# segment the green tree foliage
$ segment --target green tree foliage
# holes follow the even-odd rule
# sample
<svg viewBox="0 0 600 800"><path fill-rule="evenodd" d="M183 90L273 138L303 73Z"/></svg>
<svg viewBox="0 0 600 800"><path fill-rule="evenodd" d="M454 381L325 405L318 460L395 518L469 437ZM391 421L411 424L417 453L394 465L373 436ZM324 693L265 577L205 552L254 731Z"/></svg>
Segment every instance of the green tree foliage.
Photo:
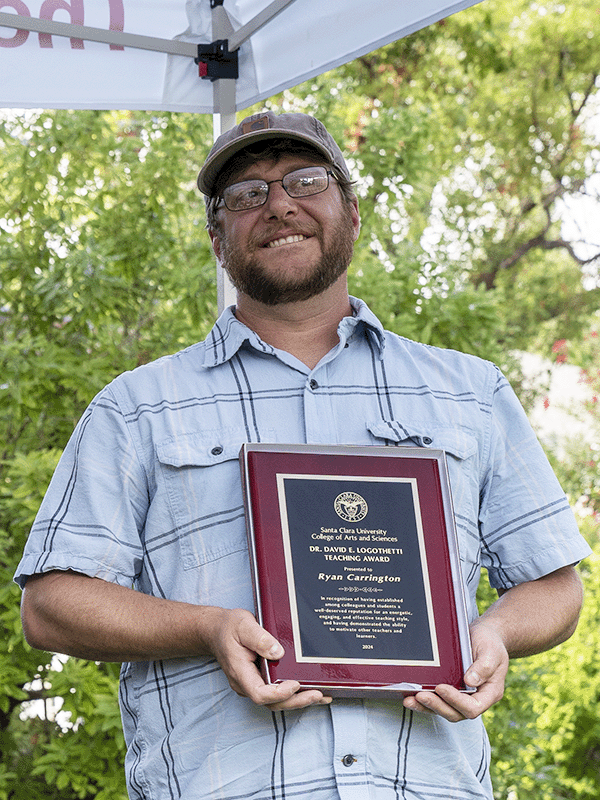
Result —
<svg viewBox="0 0 600 800"><path fill-rule="evenodd" d="M597 633L600 622L600 549L598 545L598 522L588 516L582 524L582 529L594 546L594 554L580 567L585 588L586 598L578 629L572 638L552 651L529 658L512 662L504 699L485 716L493 750L492 776L496 800L597 800L600 775L600 724L597 711L600 698L600 672L597 653Z"/></svg>
<svg viewBox="0 0 600 800"><path fill-rule="evenodd" d="M571 364L580 366L580 381L589 388L589 397L577 407L568 410L575 418L585 422L586 438L555 435L550 457L559 478L577 512L581 529L594 552L580 567L585 593L585 602L577 631L571 639L549 652L530 658L512 662L504 700L487 713L487 725L494 748L493 776L497 800L596 800L600 781L600 723L597 710L600 699L600 665L597 642L600 625L600 473L598 469L600 446L600 343L598 317L595 313L589 331L577 341L557 340L547 354L558 364ZM481 603L485 606L494 598L481 586Z"/></svg>
<svg viewBox="0 0 600 800"><path fill-rule="evenodd" d="M216 316L214 268L194 176L213 138L208 117L161 113L55 111L6 116L0 131L0 369L0 618L0 798L124 799L122 738L116 702L117 668L32 651L23 641L19 617L19 590L10 583L28 530L56 462L77 419L94 394L116 374L203 338ZM389 328L410 337L494 359L519 380L512 354L515 349L549 351L556 340L568 340L568 354L591 373L599 353L581 336L598 304L597 245L567 236L560 219L569 203L593 190L589 179L598 169L600 146L590 122L598 97L598 48L600 17L592 0L574 0L566 5L507 0L489 0L268 101L275 110L305 110L320 117L343 145L354 173L364 226L350 275L352 292L365 298ZM576 637L550 653L513 664L505 700L490 712L488 725L496 753L495 782L498 800L591 800L598 777L598 729L594 713L600 692L595 643L598 627L598 572L592 560L583 567L588 602ZM574 449L572 458L556 463L568 492L598 513L597 450ZM584 518L586 534L598 550L596 516Z"/></svg>
<svg viewBox="0 0 600 800"><path fill-rule="evenodd" d="M72 659L63 665L50 655L32 651L23 641L19 616L19 589L11 583L29 528L59 456L79 416L96 392L119 373L196 341L207 333L216 312L214 265L204 227L203 204L194 189L194 174L211 144L211 121L203 117L121 113L60 111L7 119L0 133L0 174L5 188L0 199L0 339L0 439L0 612L3 634L0 640L0 798L123 798L123 744L116 702L117 675L113 665L94 665ZM48 710L47 719L41 721L34 712Z"/></svg>
<svg viewBox="0 0 600 800"><path fill-rule="evenodd" d="M578 438L564 442L559 437L556 450L560 446L560 457L554 456L556 469L560 470L563 486L573 499L593 515L600 515L600 315L596 314L592 319L592 325L586 334L578 340L557 339L552 348L552 355L556 363L577 365L580 370L579 380L588 390L588 397L576 414L585 424L587 435L585 439Z"/></svg>
<svg viewBox="0 0 600 800"><path fill-rule="evenodd" d="M525 0L486 0L472 8L306 84L283 98L288 104L320 114L344 140L355 162L364 233L355 266L354 282L378 310L382 305L410 336L416 331L431 343L463 349L503 361L502 352L536 346L544 349L557 338L575 336L600 301L597 270L600 245L594 230L568 239L561 221L571 201L596 192L588 179L599 171L598 131L590 123L598 108L598 44L600 24L596 5L590 0L576 0L567 4L529 2ZM493 337L489 337L489 315L494 315ZM473 295L473 286L488 290ZM383 269L391 278L378 277Z"/></svg>

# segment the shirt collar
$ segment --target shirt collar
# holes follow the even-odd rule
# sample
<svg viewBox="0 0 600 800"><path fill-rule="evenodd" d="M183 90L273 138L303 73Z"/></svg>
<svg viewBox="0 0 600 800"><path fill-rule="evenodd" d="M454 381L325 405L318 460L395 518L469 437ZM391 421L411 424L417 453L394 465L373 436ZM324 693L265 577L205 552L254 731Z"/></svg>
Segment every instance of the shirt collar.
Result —
<svg viewBox="0 0 600 800"><path fill-rule="evenodd" d="M233 357L245 343L262 353L274 354L276 349L261 340L256 333L238 320L234 313L234 306L230 306L222 312L207 338L205 344L204 367L212 367L224 363ZM378 319L363 301L350 296L350 302L354 312L352 317L346 317L341 321L338 331L342 342L346 341L361 328L369 332L370 336L382 359L385 343L385 339L383 327Z"/></svg>

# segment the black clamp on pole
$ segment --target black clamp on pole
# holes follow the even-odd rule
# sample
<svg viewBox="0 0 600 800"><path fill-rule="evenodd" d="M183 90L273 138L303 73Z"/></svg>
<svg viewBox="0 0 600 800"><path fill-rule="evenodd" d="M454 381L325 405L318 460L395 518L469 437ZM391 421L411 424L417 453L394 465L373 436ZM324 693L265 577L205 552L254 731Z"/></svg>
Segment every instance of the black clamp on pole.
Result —
<svg viewBox="0 0 600 800"><path fill-rule="evenodd" d="M230 52L228 46L228 40L217 40L209 44L198 44L198 56L193 60L198 64L200 77L212 81L223 78L228 79L236 79L239 77L238 56L238 50Z"/></svg>

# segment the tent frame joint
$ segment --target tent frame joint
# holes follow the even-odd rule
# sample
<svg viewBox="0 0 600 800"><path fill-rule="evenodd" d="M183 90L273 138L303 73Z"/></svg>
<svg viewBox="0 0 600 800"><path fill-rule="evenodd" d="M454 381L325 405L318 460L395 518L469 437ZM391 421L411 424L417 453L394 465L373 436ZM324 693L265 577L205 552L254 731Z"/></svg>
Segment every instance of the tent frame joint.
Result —
<svg viewBox="0 0 600 800"><path fill-rule="evenodd" d="M200 78L207 79L213 81L220 79L235 79L239 78L238 50L229 51L229 43L227 39L220 39L208 44L198 44L198 54L194 61L198 64Z"/></svg>

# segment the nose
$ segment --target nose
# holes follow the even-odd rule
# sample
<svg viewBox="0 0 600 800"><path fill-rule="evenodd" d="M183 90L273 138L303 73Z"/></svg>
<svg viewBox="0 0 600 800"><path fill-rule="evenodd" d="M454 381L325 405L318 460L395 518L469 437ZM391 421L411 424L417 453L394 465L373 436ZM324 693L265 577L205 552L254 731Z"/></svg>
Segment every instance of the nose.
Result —
<svg viewBox="0 0 600 800"><path fill-rule="evenodd" d="M263 206L263 213L267 219L281 219L297 213L298 209L297 203L295 198L290 197L283 187L281 180L269 181L269 190L266 202Z"/></svg>

